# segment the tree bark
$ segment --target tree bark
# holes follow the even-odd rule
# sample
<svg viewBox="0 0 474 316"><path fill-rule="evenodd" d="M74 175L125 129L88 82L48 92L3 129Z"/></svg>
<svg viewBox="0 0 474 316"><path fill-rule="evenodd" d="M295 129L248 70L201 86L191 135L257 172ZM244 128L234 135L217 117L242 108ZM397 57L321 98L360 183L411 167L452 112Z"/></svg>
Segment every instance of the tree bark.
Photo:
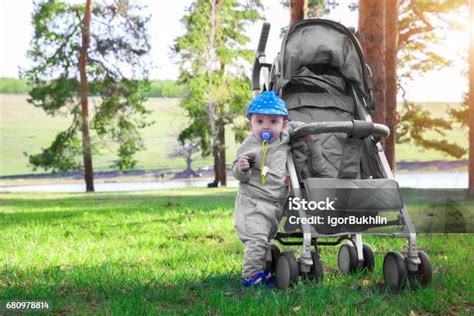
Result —
<svg viewBox="0 0 474 316"><path fill-rule="evenodd" d="M217 119L217 111L218 107L216 101L212 99L213 95L213 91L211 79L213 71L213 62L216 58L215 45L215 36L217 24L217 10L218 0L211 0L211 10L210 15L211 29L209 33L208 41L209 48L207 54L207 65L206 65L208 77L207 95L208 101L208 114L210 123L211 135L211 143L214 161L214 181L206 185L209 187L217 187L219 182L219 143Z"/></svg>
<svg viewBox="0 0 474 316"><path fill-rule="evenodd" d="M307 15L307 0L291 0L290 5L290 27L295 23L298 21L305 19Z"/></svg>
<svg viewBox="0 0 474 316"><path fill-rule="evenodd" d="M214 178L213 182L208 183L207 186L207 187L211 188L214 187L218 187L220 177L219 174L219 151L217 146L213 146L213 150L214 166Z"/></svg>
<svg viewBox="0 0 474 316"><path fill-rule="evenodd" d="M91 148L89 130L88 96L88 80L86 70L88 59L88 50L90 42L90 26L92 6L92 0L86 0L85 14L84 15L82 33L82 45L80 53L79 62L80 81L81 89L81 116L82 144L84 168L84 177L86 184L86 192L94 192L94 179L91 152Z"/></svg>
<svg viewBox="0 0 474 316"><path fill-rule="evenodd" d="M468 112L469 136L469 151L468 174L468 189L466 198L469 199L474 200L474 32L473 28L474 18L474 0L470 0L470 38L469 61L469 87L468 104L469 108Z"/></svg>
<svg viewBox="0 0 474 316"><path fill-rule="evenodd" d="M364 52L366 61L371 69L373 76L375 103L375 110L372 116L374 122L385 124L386 120L386 113L385 94L386 90L385 75L385 51L384 28L384 1L374 0L359 0L359 30L360 42Z"/></svg>
<svg viewBox="0 0 474 316"><path fill-rule="evenodd" d="M387 0L385 3L385 21L386 67L386 116L385 123L389 128L391 132L389 137L385 141L385 152L389 164L394 174L396 171L396 156L395 152L396 138L396 131L398 123L397 102L397 63L398 41L399 32L398 27L398 0Z"/></svg>
<svg viewBox="0 0 474 316"><path fill-rule="evenodd" d="M223 121L221 120L219 123L219 179L221 186L226 186L226 178L227 174L226 165L226 158L225 137L225 126Z"/></svg>

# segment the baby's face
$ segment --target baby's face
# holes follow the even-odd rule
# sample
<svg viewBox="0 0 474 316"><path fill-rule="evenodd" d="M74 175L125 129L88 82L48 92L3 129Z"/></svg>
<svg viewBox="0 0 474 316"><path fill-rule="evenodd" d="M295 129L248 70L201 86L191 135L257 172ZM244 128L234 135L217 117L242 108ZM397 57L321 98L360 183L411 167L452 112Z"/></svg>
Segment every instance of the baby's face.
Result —
<svg viewBox="0 0 474 316"><path fill-rule="evenodd" d="M252 132L257 139L261 140L260 135L262 131L271 131L273 135L271 142L272 142L276 139L279 139L281 133L286 127L288 122L283 116L273 115L252 114L250 117L249 126Z"/></svg>

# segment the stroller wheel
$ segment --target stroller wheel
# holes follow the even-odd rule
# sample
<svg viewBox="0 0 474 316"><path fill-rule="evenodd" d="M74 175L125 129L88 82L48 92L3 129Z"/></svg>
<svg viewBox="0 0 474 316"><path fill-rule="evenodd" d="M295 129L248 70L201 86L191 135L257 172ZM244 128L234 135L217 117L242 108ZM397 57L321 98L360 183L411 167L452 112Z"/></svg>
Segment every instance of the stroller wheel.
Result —
<svg viewBox="0 0 474 316"><path fill-rule="evenodd" d="M277 270L276 275L278 289L285 290L289 287L290 283L290 269L288 261L286 257L282 255L278 260L277 265Z"/></svg>
<svg viewBox="0 0 474 316"><path fill-rule="evenodd" d="M271 271L273 275L274 273L275 275L277 268L276 270L278 260L281 255L281 251L277 245L271 244L270 250L271 252L271 261L267 261L266 264L266 270Z"/></svg>
<svg viewBox="0 0 474 316"><path fill-rule="evenodd" d="M290 272L290 280L292 284L296 283L298 281L299 273L299 269L297 260L293 252L284 252L283 254L287 259L289 264Z"/></svg>
<svg viewBox="0 0 474 316"><path fill-rule="evenodd" d="M364 256L363 268L367 269L367 271L372 272L373 272L375 264L375 258L373 250L371 246L367 244L363 244L363 258Z"/></svg>
<svg viewBox="0 0 474 316"><path fill-rule="evenodd" d="M415 272L408 272L408 278L411 286L416 286L420 285L424 287L430 284L432 280L432 268L430 260L428 255L424 251L418 250L419 257L422 263L418 266L418 270Z"/></svg>
<svg viewBox="0 0 474 316"><path fill-rule="evenodd" d="M321 261L319 255L314 252L311 252L311 256L313 261L313 264L310 269L310 273L308 275L309 277L318 283L322 283L324 274L322 262Z"/></svg>
<svg viewBox="0 0 474 316"><path fill-rule="evenodd" d="M349 244L344 244L344 245L340 247L338 255L338 265L339 269L342 274L348 274L356 271L358 264L357 253L355 247Z"/></svg>
<svg viewBox="0 0 474 316"><path fill-rule="evenodd" d="M390 252L384 257L383 267L383 271L385 283L393 290L401 289L406 286L407 274L407 270L405 261L403 256L398 252Z"/></svg>
<svg viewBox="0 0 474 316"><path fill-rule="evenodd" d="M278 288L285 290L291 285L297 281L299 274L298 268L298 264L294 255L292 252L284 252L278 260L276 268L276 275Z"/></svg>

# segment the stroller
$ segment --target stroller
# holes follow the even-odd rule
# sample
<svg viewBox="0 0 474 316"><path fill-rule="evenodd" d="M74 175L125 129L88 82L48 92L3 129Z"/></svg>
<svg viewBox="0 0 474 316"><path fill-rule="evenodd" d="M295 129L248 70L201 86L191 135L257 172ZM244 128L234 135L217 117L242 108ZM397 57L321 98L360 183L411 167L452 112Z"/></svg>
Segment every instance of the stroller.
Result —
<svg viewBox="0 0 474 316"><path fill-rule="evenodd" d="M291 184L289 197L275 240L286 246L302 245L300 255L297 259L294 251L281 252L277 244L272 244L267 257L267 267L275 274L279 289L286 289L303 276L320 282L323 278L323 269L319 250L320 246L336 246L345 241L338 251L338 266L341 274L348 274L364 268L373 272L375 261L374 252L368 244L363 243L361 233L407 238L408 248L404 254L393 250L385 255L383 265L384 280L391 289L402 289L407 283L425 286L431 282L432 274L430 259L426 253L416 248L416 232L384 154L380 141L389 135L389 129L384 125L372 123L370 113L375 109L370 70L364 59L361 47L353 32L339 23L322 19L307 19L294 24L283 38L281 49L273 64L265 62L265 49L271 24L264 23L260 36L252 73L252 85L255 96L266 90L274 90L287 102L289 119L306 123L295 131L291 138L291 151L287 164ZM306 207L292 207L295 201L306 201ZM396 232L386 231L387 226L397 226ZM331 207L308 208L308 206L325 206Z"/></svg>

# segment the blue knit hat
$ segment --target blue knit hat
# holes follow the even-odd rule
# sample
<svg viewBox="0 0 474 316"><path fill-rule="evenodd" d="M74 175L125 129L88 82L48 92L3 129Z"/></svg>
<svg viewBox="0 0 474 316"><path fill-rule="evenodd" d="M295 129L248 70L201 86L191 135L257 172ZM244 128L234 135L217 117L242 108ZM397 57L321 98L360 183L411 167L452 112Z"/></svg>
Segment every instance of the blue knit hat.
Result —
<svg viewBox="0 0 474 316"><path fill-rule="evenodd" d="M280 115L287 119L288 117L288 111L285 102L273 91L266 91L255 97L251 102L247 110L247 118L249 118L251 114L276 115Z"/></svg>

